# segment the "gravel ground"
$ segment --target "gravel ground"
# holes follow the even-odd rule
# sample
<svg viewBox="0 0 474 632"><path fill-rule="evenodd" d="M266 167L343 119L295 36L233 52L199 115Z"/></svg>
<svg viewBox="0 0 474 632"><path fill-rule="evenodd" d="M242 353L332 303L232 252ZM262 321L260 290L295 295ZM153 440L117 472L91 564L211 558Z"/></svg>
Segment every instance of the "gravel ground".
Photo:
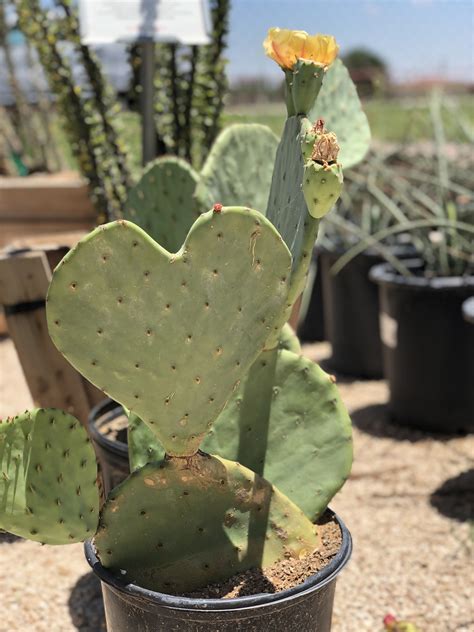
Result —
<svg viewBox="0 0 474 632"><path fill-rule="evenodd" d="M387 419L384 405L387 398L387 387L383 381L354 381L339 377L340 390L354 420L355 460L352 477L331 505L350 527L354 540L353 558L338 580L334 618L333 632L379 632L383 615L388 612L416 622L422 632L474 632L474 619L472 550L474 534L474 437L436 437L393 426ZM81 544L58 547L44 546L4 536L0 540L0 571L1 601L0 632L67 632L72 631L97 632L105 629L99 587L84 561ZM31 406L31 401L11 343L7 338L0 342L0 418ZM329 347L323 343L305 347L305 354L320 361L329 355Z"/></svg>

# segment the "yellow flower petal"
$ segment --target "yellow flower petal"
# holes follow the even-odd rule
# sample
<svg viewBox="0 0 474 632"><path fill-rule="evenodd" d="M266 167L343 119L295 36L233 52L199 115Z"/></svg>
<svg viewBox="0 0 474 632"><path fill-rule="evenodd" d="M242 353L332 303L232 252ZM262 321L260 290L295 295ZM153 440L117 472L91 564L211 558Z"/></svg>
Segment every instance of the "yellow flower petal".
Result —
<svg viewBox="0 0 474 632"><path fill-rule="evenodd" d="M288 69L292 68L297 59L300 57L305 47L305 42L308 36L307 32L301 31L294 31L286 29L275 28L271 28L263 44L266 54L275 61L283 68Z"/></svg>
<svg viewBox="0 0 474 632"><path fill-rule="evenodd" d="M306 44L304 57L303 58L325 66L329 66L337 56L339 48L334 37L329 35L319 35L309 36Z"/></svg>
<svg viewBox="0 0 474 632"><path fill-rule="evenodd" d="M270 28L263 44L266 54L280 65L284 69L291 69L298 59L310 60L323 66L328 66L333 62L337 54L339 48L333 36L325 35L318 35L310 36L304 31L275 28Z"/></svg>

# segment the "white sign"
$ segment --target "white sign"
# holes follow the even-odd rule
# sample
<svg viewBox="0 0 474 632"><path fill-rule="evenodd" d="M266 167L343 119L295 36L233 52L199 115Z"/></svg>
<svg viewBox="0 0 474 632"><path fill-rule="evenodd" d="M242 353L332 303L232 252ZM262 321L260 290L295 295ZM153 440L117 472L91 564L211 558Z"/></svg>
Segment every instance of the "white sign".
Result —
<svg viewBox="0 0 474 632"><path fill-rule="evenodd" d="M103 44L121 41L134 42L145 38L160 42L175 42L192 45L209 44L209 27L210 23L207 0L79 0L81 39L86 44Z"/></svg>

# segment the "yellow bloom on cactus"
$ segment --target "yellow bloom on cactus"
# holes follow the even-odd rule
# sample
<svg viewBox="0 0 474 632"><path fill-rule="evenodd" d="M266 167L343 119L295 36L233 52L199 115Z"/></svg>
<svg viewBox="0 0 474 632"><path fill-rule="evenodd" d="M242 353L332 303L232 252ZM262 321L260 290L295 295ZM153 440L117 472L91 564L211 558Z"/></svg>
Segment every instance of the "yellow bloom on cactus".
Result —
<svg viewBox="0 0 474 632"><path fill-rule="evenodd" d="M282 29L275 27L268 30L268 34L263 44L266 54L280 65L284 69L291 69L298 59L312 61L317 64L326 67L330 65L337 56L339 48L333 36L319 34L311 36L305 31Z"/></svg>

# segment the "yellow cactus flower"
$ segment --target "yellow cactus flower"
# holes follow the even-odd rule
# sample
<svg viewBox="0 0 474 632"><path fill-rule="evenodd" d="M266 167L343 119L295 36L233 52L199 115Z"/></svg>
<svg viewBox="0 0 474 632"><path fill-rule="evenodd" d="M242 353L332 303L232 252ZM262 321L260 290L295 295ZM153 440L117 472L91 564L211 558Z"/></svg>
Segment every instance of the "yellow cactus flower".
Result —
<svg viewBox="0 0 474 632"><path fill-rule="evenodd" d="M319 34L311 36L305 31L282 29L275 27L269 29L268 34L263 44L266 54L280 65L284 69L291 69L298 59L312 61L317 64L326 67L330 65L337 56L339 48L333 36Z"/></svg>

